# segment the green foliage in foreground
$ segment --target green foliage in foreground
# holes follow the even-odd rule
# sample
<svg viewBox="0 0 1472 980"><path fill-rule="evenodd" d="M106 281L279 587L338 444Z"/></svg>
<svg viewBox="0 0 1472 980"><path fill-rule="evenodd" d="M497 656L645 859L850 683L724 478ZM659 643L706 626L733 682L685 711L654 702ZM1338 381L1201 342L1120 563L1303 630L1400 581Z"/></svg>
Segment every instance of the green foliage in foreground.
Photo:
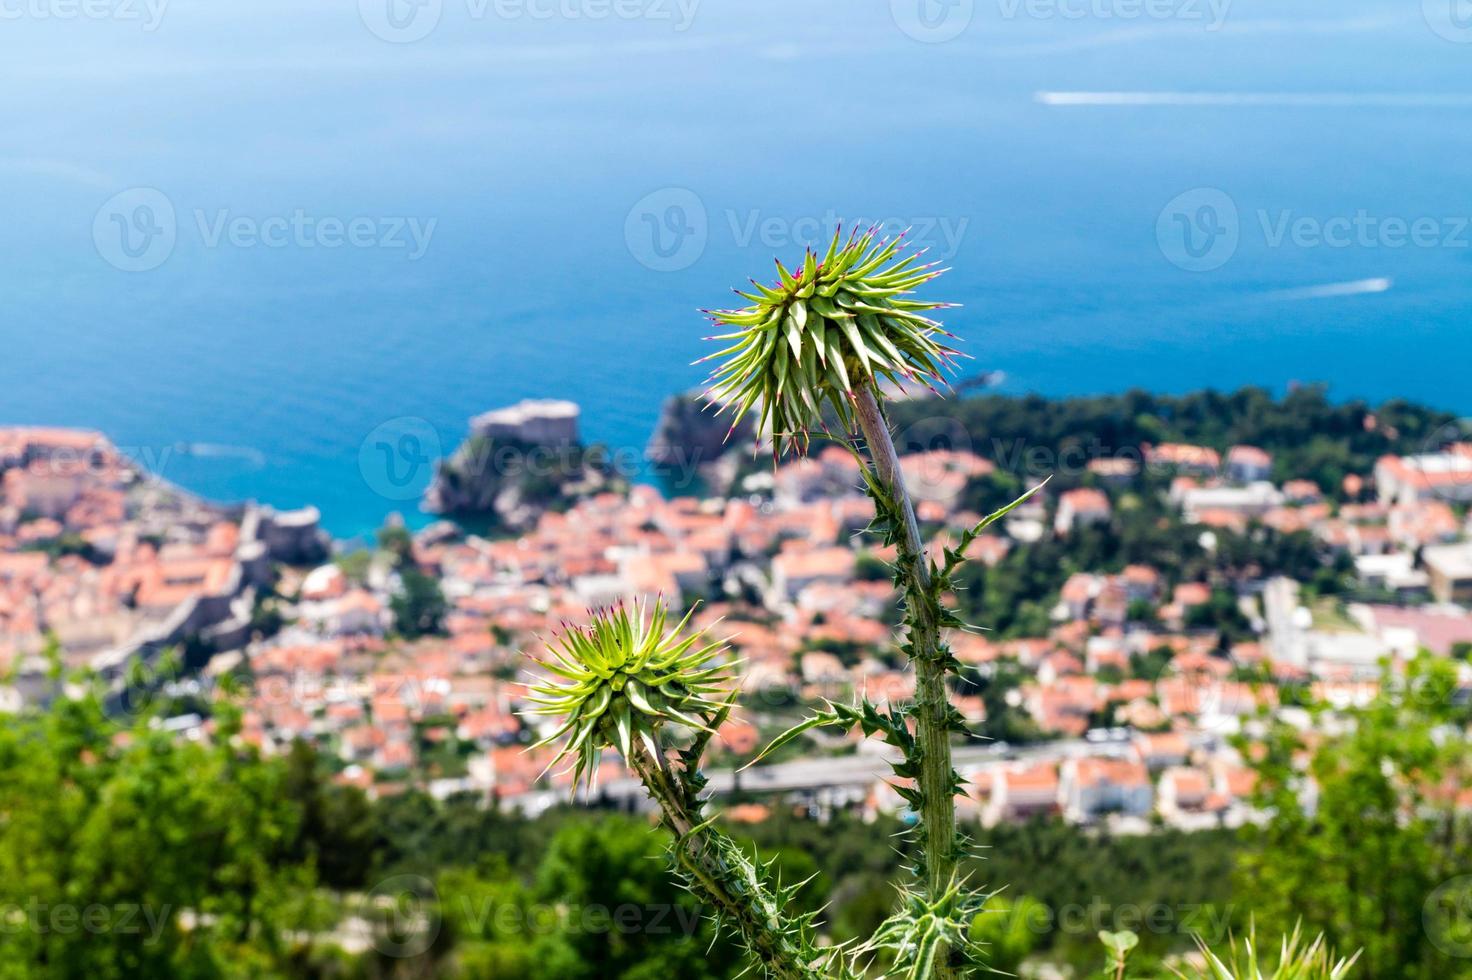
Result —
<svg viewBox="0 0 1472 980"><path fill-rule="evenodd" d="M301 815L286 791L284 767L263 764L252 752L179 743L173 735L140 727L122 733L105 718L96 699L60 702L50 714L0 725L0 977L209 977L270 972L285 963L289 931L316 928L313 868L289 859ZM233 722L227 713L220 718L222 734L229 737Z"/></svg>
<svg viewBox="0 0 1472 980"><path fill-rule="evenodd" d="M438 802L414 791L376 801L326 780L314 752L301 745L283 758L265 758L231 740L232 714L220 709L218 743L192 744L140 723L121 729L92 697L5 719L0 733L0 977L191 978L457 976L540 980L570 976L716 980L740 971L736 950L714 939L706 911L667 876L662 837L645 818L561 809L530 821L465 797ZM1050 822L977 831L984 859L963 865L962 873L1011 884L983 906L970 931L997 969L1014 970L1028 958L1072 967L1082 977L1101 970L1097 932L1136 933L1127 976L1140 978L1241 976L1247 937L1266 976L1278 967L1280 937L1301 936L1297 949L1362 950L1350 977L1419 979L1472 977L1467 917L1472 836L1454 801L1467 780L1466 707L1457 696L1452 662L1423 658L1369 706L1332 716L1322 705L1313 709L1336 733L1310 748L1293 729L1273 728L1257 765L1268 822L1239 841L1228 831L1116 838ZM768 822L729 832L790 882L823 873L793 899L793 914L818 913L819 934L833 943L872 935L893 908L893 887L914 846L888 818L870 824L842 811L822 825L779 808ZM385 921L384 910L406 881L426 892L423 920ZM1297 804L1304 758L1319 787L1318 806L1306 813ZM1203 938L1231 974L1192 952L1194 935Z"/></svg>
<svg viewBox="0 0 1472 980"><path fill-rule="evenodd" d="M0 730L0 970L4 978L359 978L429 976L553 980L563 976L719 980L740 972L734 949L713 942L705 911L667 876L663 843L645 819L561 809L532 822L461 797L440 803L413 792L375 802L323 780L313 753L302 746L283 759L262 759L251 750L189 744L143 726L120 732L93 701L61 702L49 713L10 718ZM1052 822L982 831L985 862L970 870L1013 885L987 903L972 927L996 969L1014 970L1030 955L1093 975L1102 961L1095 931L1139 930L1140 944L1131 954L1130 977L1169 978L1166 960L1189 952L1198 932L1225 961L1230 929L1245 934L1244 918L1255 913L1272 955L1280 929L1272 896L1283 895L1285 915L1302 905L1307 936L1334 919L1383 904L1373 892L1362 905L1343 882L1375 883L1385 851L1367 834L1328 868L1282 827L1244 851L1227 832L1110 839ZM794 904L804 912L826 907L819 928L835 941L869 935L888 913L904 853L889 850L895 823L865 823L841 813L824 825L778 810L773 819L736 834L754 854L775 859L787 881L824 873ZM1457 977L1465 961L1426 947L1418 923L1406 921L1352 945L1375 949L1392 938L1406 945L1356 966L1353 976ZM399 936L371 914L374 897L406 880L432 888L423 927ZM368 948L341 954L342 922L373 920ZM1428 872L1403 862L1377 880L1429 881ZM1461 942L1454 913L1435 936L1442 945ZM1399 723L1414 745L1417 708ZM1234 862L1246 871L1239 891L1228 881ZM1418 916L1426 894L1400 896Z"/></svg>
<svg viewBox="0 0 1472 980"><path fill-rule="evenodd" d="M1279 724L1270 731L1259 764L1257 803L1273 816L1264 827L1247 829L1249 845L1239 868L1240 882L1262 925L1287 933L1300 918L1309 934L1322 933L1338 949L1364 948L1355 976L1423 980L1472 977L1472 946L1467 945L1467 870L1472 867L1472 827L1456 799L1469 784L1472 760L1465 734L1470 711L1459 695L1455 664L1423 655L1399 679L1386 669L1380 695L1366 707L1332 715L1322 704L1313 709L1342 732L1310 746L1298 730ZM1308 812L1298 804L1308 774L1317 786L1315 804ZM1305 754L1310 760L1305 774L1294 761Z"/></svg>
<svg viewBox="0 0 1472 980"><path fill-rule="evenodd" d="M591 977L723 980L741 971L738 951L714 937L707 911L668 876L662 836L645 818L561 809L532 820L498 811L469 796L438 802L414 791L376 801L327 780L315 752L300 744L284 757L268 758L229 742L231 713L220 711L221 745L194 745L140 723L121 729L92 698L6 719L0 739L0 978L360 978L430 976L532 980ZM1017 883L982 912L972 938L992 945L992 963L1018 962L1029 953L1092 966L1092 918L1083 912L1102 894L1145 906L1153 900L1174 906L1211 892L1224 901L1230 837L1096 838L1059 823L986 831L991 860L967 870ZM796 895L794 913L818 913L821 932L835 941L870 935L889 912L905 855L888 847L900 825L887 819L868 824L841 812L824 825L778 810L772 821L730 832L756 859L774 860L785 882L825 874ZM1178 917L1168 933L1146 936L1162 952L1186 949L1189 929ZM395 911L412 892L421 917ZM1109 908L1100 922L1129 924Z"/></svg>

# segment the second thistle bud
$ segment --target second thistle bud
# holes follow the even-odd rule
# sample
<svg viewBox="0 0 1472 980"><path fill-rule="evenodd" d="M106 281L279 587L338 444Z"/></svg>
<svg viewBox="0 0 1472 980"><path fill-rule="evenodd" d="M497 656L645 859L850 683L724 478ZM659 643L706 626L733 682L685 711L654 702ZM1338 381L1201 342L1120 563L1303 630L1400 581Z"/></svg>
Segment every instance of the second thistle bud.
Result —
<svg viewBox="0 0 1472 980"><path fill-rule="evenodd" d="M702 630L683 637L694 610L670 628L665 604L636 602L632 605L596 612L587 626L569 628L553 636L547 659L537 661L547 674L531 688L532 714L561 718L560 726L536 746L558 743L558 752L551 765L574 756L574 786L594 778L602 749L612 745L628 758L636 744L658 757L657 729L670 722L705 731L708 717L721 709L732 664L722 660L726 645L710 640Z"/></svg>

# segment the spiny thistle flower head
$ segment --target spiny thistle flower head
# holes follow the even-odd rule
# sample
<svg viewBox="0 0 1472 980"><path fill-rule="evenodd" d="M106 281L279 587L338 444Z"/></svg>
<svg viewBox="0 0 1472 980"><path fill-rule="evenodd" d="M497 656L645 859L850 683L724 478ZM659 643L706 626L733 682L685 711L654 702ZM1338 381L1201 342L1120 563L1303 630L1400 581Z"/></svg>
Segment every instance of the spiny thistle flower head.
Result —
<svg viewBox="0 0 1472 980"><path fill-rule="evenodd" d="M721 698L733 664L716 662L726 648L723 642L711 642L703 630L682 638L694 609L672 628L666 629L668 614L663 602L655 602L651 612L641 600L632 604L594 612L588 625L570 627L554 635L548 646L549 659L536 661L548 674L531 688L532 714L562 718L562 725L534 747L562 741L552 765L575 755L574 786L596 775L599 755L605 746L614 746L628 759L637 743L658 758L655 730L669 721L703 731L709 731L705 718L725 707Z"/></svg>
<svg viewBox="0 0 1472 980"><path fill-rule="evenodd" d="M736 416L732 427L759 403L759 431L771 426L775 456L788 441L804 452L810 427L822 424L823 405L831 407L842 427L853 429L852 399L859 388L906 381L928 384L941 378L942 367L952 365L958 353L936 338L952 336L923 313L953 305L905 298L918 286L947 271L919 261L924 251L902 255L903 234L894 240L877 239L873 228L843 240L840 229L823 257L809 248L800 267L791 272L777 261L778 280L771 287L752 280L754 292L736 292L752 304L742 309L707 311L715 323L738 329L709 339L735 342L730 346L701 360L726 358L708 379L710 400Z"/></svg>

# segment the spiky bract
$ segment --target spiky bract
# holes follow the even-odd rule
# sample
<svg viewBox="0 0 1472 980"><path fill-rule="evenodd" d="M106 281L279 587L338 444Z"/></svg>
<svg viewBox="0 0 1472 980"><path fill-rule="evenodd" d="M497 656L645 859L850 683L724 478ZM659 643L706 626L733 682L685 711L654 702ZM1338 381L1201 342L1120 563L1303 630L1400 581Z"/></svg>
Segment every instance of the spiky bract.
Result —
<svg viewBox="0 0 1472 980"><path fill-rule="evenodd" d="M1186 964L1184 971L1172 967L1172 973L1181 980L1342 980L1349 975L1360 955L1358 951L1350 957L1337 957L1330 949L1322 934L1307 943L1299 921L1291 934L1282 937L1274 964L1270 969L1267 965L1269 949L1263 949L1257 942L1255 923L1250 923L1248 935L1240 941L1229 940L1228 948L1220 954L1211 950L1201 937L1195 937L1204 962L1200 965Z"/></svg>
<svg viewBox="0 0 1472 980"><path fill-rule="evenodd" d="M753 281L754 292L736 292L752 304L744 309L707 311L715 322L738 330L711 338L736 342L703 360L727 358L709 377L709 397L738 420L759 405L759 431L770 427L776 454L791 440L801 452L806 448L809 428L820 424L824 405L831 408L841 426L853 430L852 394L860 387L936 380L957 353L936 338L950 335L923 313L951 305L906 299L914 288L946 271L920 262L920 252L900 256L902 238L877 241L874 229L852 234L845 243L837 233L823 258L809 248L801 266L792 272L777 262L778 281L771 287Z"/></svg>
<svg viewBox="0 0 1472 980"><path fill-rule="evenodd" d="M722 694L732 663L717 661L726 648L722 642L711 642L702 630L681 638L694 611L667 630L667 610L662 602L652 603L652 610L639 600L633 604L595 612L587 627L571 627L555 635L548 645L549 658L536 661L548 674L531 688L532 713L563 718L561 725L536 746L563 741L552 765L575 754L574 787L596 775L599 756L605 746L615 746L627 760L637 740L656 758L660 755L654 732L667 721L705 731L709 715L723 708Z"/></svg>
<svg viewBox="0 0 1472 980"><path fill-rule="evenodd" d="M860 956L882 950L890 951L894 964L886 976L902 976L909 980L921 980L931 976L938 961L955 950L975 963L978 952L969 943L970 922L986 897L969 893L962 882L953 879L944 893L931 900L918 891L903 889L901 908L883 923L868 941L855 950Z"/></svg>

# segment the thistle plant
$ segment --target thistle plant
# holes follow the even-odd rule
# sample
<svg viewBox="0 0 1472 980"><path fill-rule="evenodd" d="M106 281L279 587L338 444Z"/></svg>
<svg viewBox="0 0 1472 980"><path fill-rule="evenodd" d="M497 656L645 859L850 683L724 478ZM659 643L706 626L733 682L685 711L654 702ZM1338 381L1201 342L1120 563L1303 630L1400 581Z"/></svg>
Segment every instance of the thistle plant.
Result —
<svg viewBox="0 0 1472 980"><path fill-rule="evenodd" d="M932 901L914 889L902 889L902 901L898 910L881 924L872 937L856 950L860 954L883 950L890 952L892 964L890 975L902 977L906 980L926 980L945 959L948 950L966 950L971 921L987 897L968 894L961 883L956 882L944 893ZM971 965L981 966L978 960Z"/></svg>
<svg viewBox="0 0 1472 980"><path fill-rule="evenodd" d="M711 731L704 718L725 708L720 699L733 664L717 660L725 647L698 634L682 638L693 610L673 630L666 630L667 609L659 603L649 615L643 602L636 602L631 610L622 606L594 618L587 627L571 627L554 637L547 660L534 660L549 677L531 689L532 714L557 716L564 722L533 748L557 742L561 745L549 768L574 755L574 786L594 782L603 748L615 746L626 759L633 757L636 745L652 757L660 755L656 734L661 725L672 721L703 732Z"/></svg>
<svg viewBox="0 0 1472 980"><path fill-rule="evenodd" d="M1361 953L1339 958L1329 947L1322 934L1306 943L1300 922L1290 934L1282 937L1273 960L1267 958L1272 946L1265 950L1258 945L1255 924L1251 925L1247 935L1240 940L1230 940L1226 950L1218 955L1198 936L1196 940L1202 965L1171 970L1178 980L1342 980L1350 974Z"/></svg>
<svg viewBox="0 0 1472 980"><path fill-rule="evenodd" d="M709 378L711 401L740 420L755 412L779 459L784 449L806 453L814 427L847 443L858 462L876 513L869 530L895 549L894 578L903 609L903 651L916 671L916 693L912 703L833 703L777 737L753 763L814 728L856 729L896 749L894 788L915 813L915 861L892 915L865 941L844 947L819 946L812 913L793 915L789 908L802 883L782 885L769 865L755 863L707 817L701 763L711 738L733 710L726 645L690 628L690 614L671 627L662 603L595 612L588 626L569 628L553 638L543 680L532 688L533 713L556 718L555 730L538 744L558 744L554 765L571 757L574 787L594 781L604 750L616 749L645 787L672 836L672 862L689 889L712 907L717 925L735 931L766 975L785 980L873 976L875 956L884 955L884 975L916 980L943 980L989 972L973 934L972 922L993 895L971 887L957 869L970 844L957 828L954 803L963 781L953 767L951 739L967 729L949 695L948 680L962 669L945 642L948 631L965 627L944 603L969 546L985 529L1030 497L1037 488L968 529L936 559L927 554L884 409L885 394L903 383L937 386L958 356L941 324L925 315L950 305L912 298L913 290L946 271L870 231L835 237L822 257L811 249L792 271L777 263L777 282L737 293L751 304L741 309L707 311L715 322L735 329L711 339L732 342L711 358L724 358ZM1341 980L1354 960L1334 960L1319 941L1303 948L1296 932L1283 946L1274 977ZM1190 978L1263 980L1251 938L1221 959L1202 947L1206 965ZM1100 934L1108 950L1107 975L1123 980L1137 937L1125 932Z"/></svg>
<svg viewBox="0 0 1472 980"><path fill-rule="evenodd" d="M819 950L813 937L813 914L789 915L787 909L804 882L786 885L774 877L771 866L753 861L705 815L702 793L707 783L698 766L711 738L730 713L733 700L723 691L734 663L725 658L726 647L702 631L688 632L690 613L670 628L665 605L636 603L594 613L588 626L567 628L552 638L547 659L537 661L546 675L530 689L531 713L562 719L555 731L537 745L560 744L552 766L571 756L575 785L594 782L604 748L616 748L661 810L662 822L673 836L671 851L674 867L690 890L714 909L717 924L731 929L770 976L784 980L810 980L842 974L830 968L836 951ZM684 728L694 739L682 749L671 730Z"/></svg>
<svg viewBox="0 0 1472 980"><path fill-rule="evenodd" d="M700 360L727 358L709 378L711 400L734 415L733 427L755 407L759 410L758 430L770 427L775 457L792 441L805 450L811 426L821 424L825 406L844 428L851 430L864 393L874 391L882 382L927 384L940 379L943 366L952 362L957 352L936 338L950 335L924 314L950 305L904 298L917 286L943 273L932 264L919 265L920 253L900 255L900 241L876 242L872 232L851 235L846 244L836 235L821 262L811 249L795 272L776 262L778 278L773 287L751 280L753 292L736 292L752 304L742 309L707 311L715 322L738 329L707 339L735 341L727 348Z"/></svg>
<svg viewBox="0 0 1472 980"><path fill-rule="evenodd" d="M844 436L859 435L863 444L851 443L877 514L870 530L896 549L895 582L903 602L905 634L902 650L916 669L915 703L882 711L865 701L853 708L832 706L779 739L777 745L809 727L864 727L866 734L879 734L902 754L894 775L915 785L898 789L919 818L916 831L920 843L913 908L946 906L958 915L973 914L983 897L957 894L955 902L943 902L956 888L957 865L968 843L957 831L954 800L963 781L952 765L951 737L967 729L948 695L947 678L961 669L944 642L944 630L964 627L942 602L974 537L1027 496L969 529L938 564L927 556L883 406L886 391L903 381L935 388L959 355L947 342L953 336L927 314L953 305L911 298L915 289L947 271L903 249L902 239L878 240L872 230L835 236L822 259L810 249L795 273L777 263L778 279L772 287L753 282L755 292L738 292L751 306L710 312L714 322L738 328L713 339L736 341L714 357L726 357L710 377L712 401L740 416L758 406L762 428L770 425L775 454L788 445L805 452L812 427L825 427L824 406ZM931 977L946 978L974 952L964 949L965 922L936 931L937 942L926 959Z"/></svg>
<svg viewBox="0 0 1472 980"><path fill-rule="evenodd" d="M1248 934L1239 941L1229 937L1226 949L1218 954L1199 936L1195 937L1198 962L1169 967L1171 976L1177 980L1343 980L1350 975L1360 952L1348 957L1337 957L1321 935L1306 944L1300 921L1291 933L1282 937L1274 958L1268 959L1272 948L1264 949L1258 944L1255 923L1250 924ZM1127 980L1132 976L1129 966L1130 953L1138 946L1139 938L1133 931L1117 932L1100 931L1099 937L1106 950L1105 976L1117 980Z"/></svg>
<svg viewBox="0 0 1472 980"><path fill-rule="evenodd" d="M911 298L913 290L945 271L870 231L835 237L822 257L810 250L794 271L777 264L777 281L740 294L751 306L710 312L715 322L734 328L710 381L710 398L739 419L754 411L773 441L774 459L786 448L806 453L814 427L849 441L877 512L870 530L896 549L895 580L904 611L904 651L916 670L916 695L913 704L833 704L777 738L762 755L816 727L857 728L897 749L896 789L916 814L917 857L895 912L869 940L850 949L819 949L813 938L812 918L785 915L795 889L773 881L769 869L756 866L703 816L701 761L709 737L727 716L732 702L717 700L726 676L717 645L700 637L679 639L690 617L668 632L661 608L645 623L645 609L598 615L589 627L562 634L544 667L551 677L533 691L536 710L562 720L546 741L561 741L559 760L573 755L575 781L589 778L604 746L617 747L661 810L677 866L694 892L711 903L720 922L734 929L770 975L781 977L842 977L869 970L869 959L884 952L895 972L915 980L950 978L981 963L969 939L971 920L989 896L966 885L956 869L969 844L957 831L954 799L963 781L952 765L951 738L966 727L949 698L947 680L961 668L944 643L944 631L964 626L942 602L972 540L1027 496L969 528L937 563L927 556L883 406L886 391L905 383L937 386L958 355L941 324L925 315L950 305ZM695 733L693 744L676 751L669 730L682 727Z"/></svg>

